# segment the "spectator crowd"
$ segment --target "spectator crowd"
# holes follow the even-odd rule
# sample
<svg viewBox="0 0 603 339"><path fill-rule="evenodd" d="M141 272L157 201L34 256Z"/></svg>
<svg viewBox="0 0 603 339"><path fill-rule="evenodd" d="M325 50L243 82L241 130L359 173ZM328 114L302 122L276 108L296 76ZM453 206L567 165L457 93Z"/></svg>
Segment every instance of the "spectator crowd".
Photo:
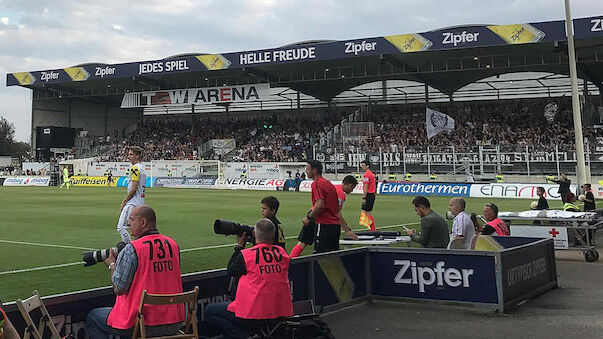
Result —
<svg viewBox="0 0 603 339"><path fill-rule="evenodd" d="M448 151L453 144L458 151L476 151L478 146L499 146L504 151L525 151L526 146L532 150L553 151L557 145L560 151L572 149L574 141L573 127L570 101L562 98L442 103L429 104L431 108L447 114L455 120L455 129L447 133L441 133L428 140L425 129L425 104L386 105L373 107L371 112L362 117L362 121L373 122L372 135L350 136L345 139L345 152L356 153L359 147L364 152L377 152L380 148L385 152L400 152L404 147L411 150L425 149L428 145L432 151ZM321 119L277 119L268 124L262 119L215 121L201 118L194 122L190 119L158 117L141 120L123 139L103 144L100 148L100 161L119 161L124 159L123 152L127 145L142 145L145 150L145 160L179 160L214 159L238 161L303 161L312 156L312 147L347 116L332 115ZM199 147L211 139L236 139L236 148L226 157L211 152L200 154ZM588 126L583 132L592 147L597 143L596 136ZM545 117L545 109L551 110L551 102L554 107L552 115Z"/></svg>

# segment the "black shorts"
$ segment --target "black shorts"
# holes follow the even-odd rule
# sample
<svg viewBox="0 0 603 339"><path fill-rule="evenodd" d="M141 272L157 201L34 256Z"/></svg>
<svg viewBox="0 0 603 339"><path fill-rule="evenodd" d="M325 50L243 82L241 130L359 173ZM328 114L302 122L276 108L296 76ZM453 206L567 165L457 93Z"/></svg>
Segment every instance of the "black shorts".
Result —
<svg viewBox="0 0 603 339"><path fill-rule="evenodd" d="M314 243L316 234L316 223L312 221L305 226L303 226L299 234L297 240L308 245L312 245Z"/></svg>
<svg viewBox="0 0 603 339"><path fill-rule="evenodd" d="M326 252L335 251L339 250L339 240L341 229L340 225L332 224L317 224L316 231L316 241L314 247L314 253L321 253Z"/></svg>
<svg viewBox="0 0 603 339"><path fill-rule="evenodd" d="M330 224L317 224L312 222L307 225L303 226L298 237L298 240L308 245L315 243L314 248L314 253L320 253L339 250L339 240L341 228L340 225Z"/></svg>
<svg viewBox="0 0 603 339"><path fill-rule="evenodd" d="M375 198L375 193L367 193L366 198L366 199L362 204L361 209L365 211L372 211L374 206Z"/></svg>

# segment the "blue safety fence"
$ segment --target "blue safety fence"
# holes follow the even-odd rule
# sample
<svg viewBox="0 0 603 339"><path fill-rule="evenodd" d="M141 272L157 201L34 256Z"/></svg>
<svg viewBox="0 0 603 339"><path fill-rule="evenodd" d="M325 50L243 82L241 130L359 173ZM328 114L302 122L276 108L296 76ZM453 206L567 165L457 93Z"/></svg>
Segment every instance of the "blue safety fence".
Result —
<svg viewBox="0 0 603 339"><path fill-rule="evenodd" d="M556 287L557 281L553 241L549 239L506 237L495 237L505 248L497 252L481 251L410 248L364 247L296 258L292 262L289 273L294 301L312 299L316 305L324 306L326 310L332 310L369 299L422 300L483 307L505 312L521 301ZM59 324L61 335L73 334L82 339L85 332L85 316L94 307L112 306L115 300L112 288L106 287L43 298L44 302L55 323ZM204 308L210 304L230 300L228 288L230 281L225 269L208 271L183 275L183 289L190 290L199 285L199 319L204 320ZM6 308L9 317L22 334L25 324L14 303L7 303Z"/></svg>

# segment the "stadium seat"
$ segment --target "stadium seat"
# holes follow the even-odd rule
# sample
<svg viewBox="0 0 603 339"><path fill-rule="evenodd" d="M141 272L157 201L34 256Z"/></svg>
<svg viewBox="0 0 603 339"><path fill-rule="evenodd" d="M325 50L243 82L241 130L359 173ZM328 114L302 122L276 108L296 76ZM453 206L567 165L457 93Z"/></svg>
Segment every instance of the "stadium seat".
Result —
<svg viewBox="0 0 603 339"><path fill-rule="evenodd" d="M471 243L471 247L469 247L473 250L474 250L478 239L480 235L479 233L477 234L475 234L472 239Z"/></svg>
<svg viewBox="0 0 603 339"><path fill-rule="evenodd" d="M475 245L475 250L488 251L500 251L504 249L505 248L492 237L488 235L479 235Z"/></svg>
<svg viewBox="0 0 603 339"><path fill-rule="evenodd" d="M463 249L463 238L453 238L455 239L451 239L447 247L447 249Z"/></svg>
<svg viewBox="0 0 603 339"><path fill-rule="evenodd" d="M27 326L23 338L28 339L32 337L36 339L43 339L46 327L49 328L52 339L61 339L59 333L51 319L51 318L37 290L34 290L32 296L25 300L18 299L16 302L18 308L24 319ZM30 313L38 308L41 313L41 317L36 328Z"/></svg>
<svg viewBox="0 0 603 339"><path fill-rule="evenodd" d="M132 339L141 338L147 338L145 331L144 317L142 312L145 305L161 305L184 304L186 305L187 311L184 329L173 335L160 337L161 339L174 338L199 338L197 324L197 298L199 290L198 286L195 287L192 291L175 294L148 294L145 289L142 294L140 304L138 310L137 321L132 335Z"/></svg>

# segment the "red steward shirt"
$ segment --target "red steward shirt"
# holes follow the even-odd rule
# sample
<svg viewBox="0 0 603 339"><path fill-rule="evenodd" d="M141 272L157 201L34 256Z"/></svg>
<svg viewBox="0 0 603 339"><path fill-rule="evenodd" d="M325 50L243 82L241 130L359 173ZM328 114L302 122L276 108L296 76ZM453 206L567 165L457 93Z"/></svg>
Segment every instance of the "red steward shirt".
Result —
<svg viewBox="0 0 603 339"><path fill-rule="evenodd" d="M326 203L323 209L316 217L316 223L325 224L333 224L340 225L340 220L338 216L339 209L339 205L337 191L334 185L328 180L319 175L313 182L311 186L312 194L311 193L312 201L313 207L317 199L321 199Z"/></svg>
<svg viewBox="0 0 603 339"><path fill-rule="evenodd" d="M338 199L339 210L342 210L346 199L346 195L344 191L343 190L341 185L334 185L336 189L337 193Z"/></svg>
<svg viewBox="0 0 603 339"><path fill-rule="evenodd" d="M363 180L363 184L368 183L367 192L368 193L376 193L376 181L375 176L372 171L368 170L364 173Z"/></svg>

